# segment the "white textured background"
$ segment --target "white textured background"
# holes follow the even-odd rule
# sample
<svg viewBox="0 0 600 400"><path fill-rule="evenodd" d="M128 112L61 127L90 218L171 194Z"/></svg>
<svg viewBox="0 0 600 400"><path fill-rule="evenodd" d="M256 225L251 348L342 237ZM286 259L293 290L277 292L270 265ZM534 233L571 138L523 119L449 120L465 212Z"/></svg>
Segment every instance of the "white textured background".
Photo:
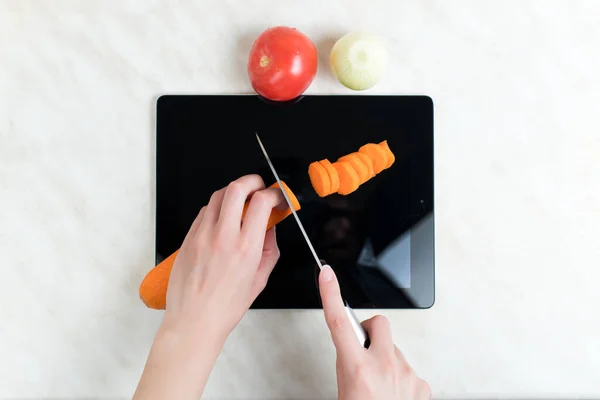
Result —
<svg viewBox="0 0 600 400"><path fill-rule="evenodd" d="M429 94L436 103L436 167L437 304L430 310L385 312L393 324L395 340L438 398L600 396L600 132L597 121L600 105L600 2L596 1L328 1L177 1L131 0L57 1L0 0L0 398L131 397L162 313L146 309L138 299L138 284L153 262L154 158L154 100L162 93L249 93L245 64L252 41L264 28L279 24L296 26L315 40L325 61L333 40L350 30L369 29L385 38L390 56L389 75L369 93ZM205 398L331 398L335 396L334 352L319 311L251 312L230 338L209 382ZM346 93L323 65L308 93Z"/></svg>

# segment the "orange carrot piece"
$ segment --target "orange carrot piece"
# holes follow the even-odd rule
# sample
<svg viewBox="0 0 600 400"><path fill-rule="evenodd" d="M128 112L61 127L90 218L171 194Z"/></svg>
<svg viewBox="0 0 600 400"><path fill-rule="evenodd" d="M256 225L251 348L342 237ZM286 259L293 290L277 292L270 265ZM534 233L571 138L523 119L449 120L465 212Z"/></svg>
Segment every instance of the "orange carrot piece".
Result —
<svg viewBox="0 0 600 400"><path fill-rule="evenodd" d="M342 195L347 195L355 191L360 185L360 178L358 174L354 169L351 164L347 161L336 161L333 165L336 169L339 175L340 187L338 193Z"/></svg>
<svg viewBox="0 0 600 400"><path fill-rule="evenodd" d="M166 295L171 271L179 250L177 250L147 273L140 285L139 292L140 299L148 308L155 309L166 309Z"/></svg>
<svg viewBox="0 0 600 400"><path fill-rule="evenodd" d="M360 152L356 152L357 155L361 160L368 170L368 175L369 179L375 176L374 170L373 167L373 163L369 155Z"/></svg>
<svg viewBox="0 0 600 400"><path fill-rule="evenodd" d="M311 183L316 193L321 197L325 197L331 193L331 183L327 171L323 165L318 162L312 162L309 166L308 172Z"/></svg>
<svg viewBox="0 0 600 400"><path fill-rule="evenodd" d="M341 157L338 161L345 161L349 162L357 173L360 179L361 185L371 178L368 168L362 161L359 157L357 152Z"/></svg>
<svg viewBox="0 0 600 400"><path fill-rule="evenodd" d="M171 271L179 250L177 250L171 255L148 272L141 283L139 290L139 294L141 299L146 306L152 309L166 309L166 295ZM267 224L267 231L293 213L288 207L284 210L273 209ZM299 202L294 194L284 182L282 182L287 195L296 211L301 208ZM245 215L249 201L247 201L244 207L242 218L243 219ZM276 181L270 188L280 188Z"/></svg>
<svg viewBox="0 0 600 400"><path fill-rule="evenodd" d="M370 157L373 163L374 173L377 174L383 170L387 164L387 154L385 150L381 147L374 143L370 143L363 146L358 151L366 154Z"/></svg>
<svg viewBox="0 0 600 400"><path fill-rule="evenodd" d="M328 174L330 182L330 189L328 194L336 193L339 189L340 183L338 174L335 168L327 158L318 162L324 167Z"/></svg>
<svg viewBox="0 0 600 400"><path fill-rule="evenodd" d="M387 155L387 163L385 167L385 169L386 169L392 166L392 165L395 161L395 157L389 146L386 139L385 141L380 142L379 145L381 147L386 151Z"/></svg>

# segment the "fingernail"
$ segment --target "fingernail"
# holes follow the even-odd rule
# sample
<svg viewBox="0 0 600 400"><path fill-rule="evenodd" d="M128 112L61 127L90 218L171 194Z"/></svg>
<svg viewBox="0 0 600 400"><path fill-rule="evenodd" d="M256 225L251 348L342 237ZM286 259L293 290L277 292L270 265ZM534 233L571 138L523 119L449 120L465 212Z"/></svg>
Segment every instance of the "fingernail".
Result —
<svg viewBox="0 0 600 400"><path fill-rule="evenodd" d="M323 265L323 267L321 273L323 281L327 282L332 280L334 276L334 273L332 269L329 265Z"/></svg>

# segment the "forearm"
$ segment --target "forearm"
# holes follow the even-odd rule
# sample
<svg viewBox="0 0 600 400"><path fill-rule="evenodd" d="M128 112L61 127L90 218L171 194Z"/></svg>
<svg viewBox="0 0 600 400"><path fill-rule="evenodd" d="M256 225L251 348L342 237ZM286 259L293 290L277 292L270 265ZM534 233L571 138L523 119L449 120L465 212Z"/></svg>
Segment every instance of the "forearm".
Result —
<svg viewBox="0 0 600 400"><path fill-rule="evenodd" d="M190 399L198 400L203 391L209 375L225 341L224 335L204 328L211 326L197 322L192 326L181 324L174 326L163 323L156 336L139 384L133 399L138 400L170 399L174 398L183 400Z"/></svg>

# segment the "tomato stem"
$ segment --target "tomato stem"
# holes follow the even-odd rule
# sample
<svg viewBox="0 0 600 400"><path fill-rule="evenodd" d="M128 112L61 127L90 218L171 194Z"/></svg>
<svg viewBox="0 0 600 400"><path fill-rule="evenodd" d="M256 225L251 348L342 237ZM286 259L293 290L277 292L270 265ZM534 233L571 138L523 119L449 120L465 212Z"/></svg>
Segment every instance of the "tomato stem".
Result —
<svg viewBox="0 0 600 400"><path fill-rule="evenodd" d="M266 67L270 62L270 61L269 57L265 55L266 56L262 56L260 60L260 66L262 67Z"/></svg>

